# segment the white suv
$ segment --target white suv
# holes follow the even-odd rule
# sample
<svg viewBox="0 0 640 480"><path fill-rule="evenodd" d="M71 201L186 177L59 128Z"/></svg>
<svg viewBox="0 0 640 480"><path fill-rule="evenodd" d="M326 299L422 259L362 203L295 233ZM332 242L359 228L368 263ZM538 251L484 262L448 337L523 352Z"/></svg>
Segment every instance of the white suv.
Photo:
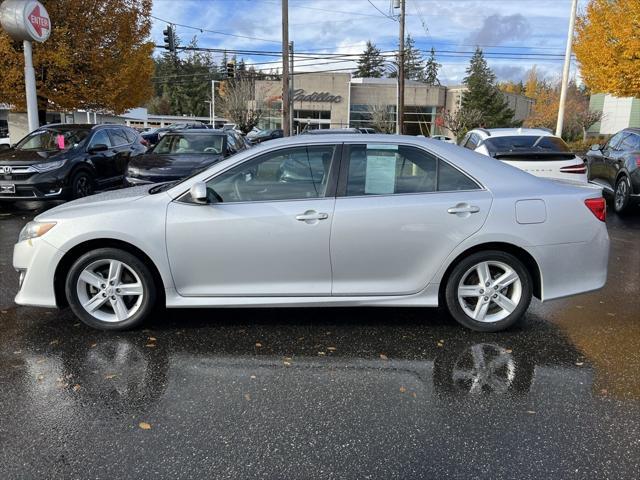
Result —
<svg viewBox="0 0 640 480"><path fill-rule="evenodd" d="M573 181L587 184L587 167L583 160L572 152L563 140L545 129L505 128L487 129L477 128L468 132L460 143L461 146L491 157L518 168L536 176Z"/></svg>

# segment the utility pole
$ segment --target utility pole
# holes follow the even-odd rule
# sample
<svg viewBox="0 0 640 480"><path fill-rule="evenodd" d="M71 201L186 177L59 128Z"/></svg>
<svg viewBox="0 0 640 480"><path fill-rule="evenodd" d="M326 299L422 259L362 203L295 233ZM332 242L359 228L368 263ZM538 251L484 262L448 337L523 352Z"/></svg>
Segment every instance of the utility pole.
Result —
<svg viewBox="0 0 640 480"><path fill-rule="evenodd" d="M292 40L289 44L290 72L289 70L290 79L289 83L290 99L290 134L294 136L294 118L295 114L294 101L294 43Z"/></svg>
<svg viewBox="0 0 640 480"><path fill-rule="evenodd" d="M572 45L577 8L577 0L572 0L571 13L569 25L563 70L561 89L557 122L555 135L558 137L562 136L566 100L570 67L572 46Z"/></svg>
<svg viewBox="0 0 640 480"><path fill-rule="evenodd" d="M216 81L212 79L211 84L211 93L212 97L211 106L211 120L212 128L215 129L215 85Z"/></svg>
<svg viewBox="0 0 640 480"><path fill-rule="evenodd" d="M282 122L283 136L290 136L291 134L290 124L291 120L291 110L289 84L289 49L288 26L288 0L281 0L282 4L282 88Z"/></svg>
<svg viewBox="0 0 640 480"><path fill-rule="evenodd" d="M397 107L396 118L396 134L403 134L404 126L404 102L405 80L405 10L406 0L394 0L396 9L399 1L400 14L399 19L399 53L398 57L399 61L398 70Z"/></svg>

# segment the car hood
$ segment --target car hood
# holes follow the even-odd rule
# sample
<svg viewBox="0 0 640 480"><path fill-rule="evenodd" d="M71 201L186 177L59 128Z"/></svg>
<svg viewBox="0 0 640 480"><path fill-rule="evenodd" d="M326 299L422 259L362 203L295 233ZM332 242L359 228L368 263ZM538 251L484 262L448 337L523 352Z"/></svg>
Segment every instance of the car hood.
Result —
<svg viewBox="0 0 640 480"><path fill-rule="evenodd" d="M61 151L37 151L9 150L4 152L0 153L0 165L21 166L26 166L45 161L64 160L70 152L69 150Z"/></svg>
<svg viewBox="0 0 640 480"><path fill-rule="evenodd" d="M136 157L129 162L129 167L136 169L145 173L151 173L164 174L175 171L190 171L196 168L211 164L224 158L219 154L186 154L160 155L151 153Z"/></svg>
<svg viewBox="0 0 640 480"><path fill-rule="evenodd" d="M36 221L47 220L53 220L60 218L76 217L93 214L97 209L101 213L108 211L124 209L125 205L145 197L149 195L149 191L155 185L145 185L141 186L110 191L74 200L58 206L44 212L36 217Z"/></svg>

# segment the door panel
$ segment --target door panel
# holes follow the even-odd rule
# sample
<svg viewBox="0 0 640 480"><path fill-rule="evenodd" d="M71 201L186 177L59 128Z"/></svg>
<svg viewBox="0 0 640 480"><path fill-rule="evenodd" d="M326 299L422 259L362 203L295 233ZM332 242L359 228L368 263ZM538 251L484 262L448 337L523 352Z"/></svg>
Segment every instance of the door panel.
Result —
<svg viewBox="0 0 640 480"><path fill-rule="evenodd" d="M186 296L252 296L329 295L331 288L331 271L329 249L330 230L335 202L334 197L308 200L200 205L177 202L170 203L167 214L167 248L172 274L179 294Z"/></svg>
<svg viewBox="0 0 640 480"><path fill-rule="evenodd" d="M333 295L394 295L416 293L424 288L453 249L465 239L480 229L485 220L493 200L489 192L480 190L471 192L434 193L372 197L339 197L336 202L331 240L331 255L333 270ZM480 208L478 213L448 213L449 209L463 204Z"/></svg>
<svg viewBox="0 0 640 480"><path fill-rule="evenodd" d="M468 176L447 162L420 148L402 145L372 143L346 146L341 172L331 237L331 254L333 273L332 295L397 295L415 293L425 288L444 260L456 246L482 226L490 208L492 196Z"/></svg>

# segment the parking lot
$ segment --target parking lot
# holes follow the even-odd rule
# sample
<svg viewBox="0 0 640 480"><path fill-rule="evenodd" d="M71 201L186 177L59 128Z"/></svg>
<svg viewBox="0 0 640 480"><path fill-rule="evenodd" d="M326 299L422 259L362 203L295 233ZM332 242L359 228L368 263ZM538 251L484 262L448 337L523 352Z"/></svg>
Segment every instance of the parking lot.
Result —
<svg viewBox="0 0 640 480"><path fill-rule="evenodd" d="M18 278L11 264L12 247L22 226L45 206L24 203L0 208L0 478L394 478L502 478L634 478L640 470L640 295L640 211L622 218L610 213L607 221L611 242L608 284L602 291L544 304L534 301L522 324L498 335L468 332L438 310L378 308L170 310L142 330L120 333L99 332L83 325L68 312L14 306Z"/></svg>

